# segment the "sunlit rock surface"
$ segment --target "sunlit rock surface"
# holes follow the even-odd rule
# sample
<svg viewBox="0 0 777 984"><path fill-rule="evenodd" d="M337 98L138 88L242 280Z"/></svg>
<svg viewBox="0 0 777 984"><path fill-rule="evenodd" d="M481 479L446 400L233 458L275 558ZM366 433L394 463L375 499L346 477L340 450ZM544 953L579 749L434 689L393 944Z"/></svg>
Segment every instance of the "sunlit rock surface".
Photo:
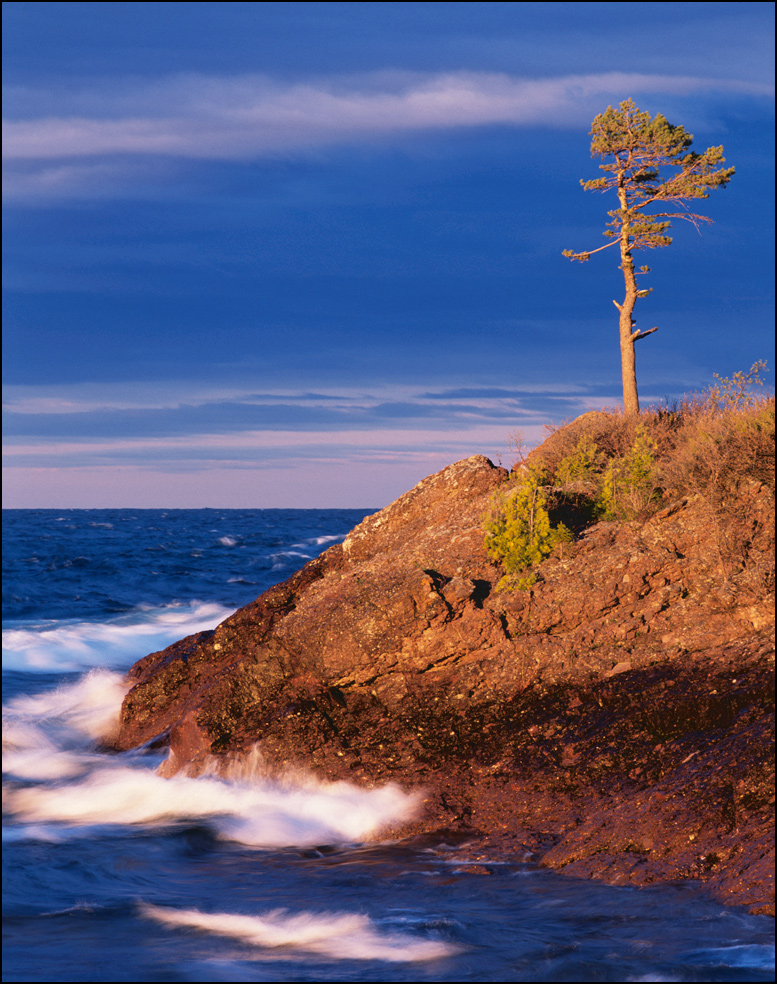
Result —
<svg viewBox="0 0 777 984"><path fill-rule="evenodd" d="M705 880L721 900L773 912L773 662L774 604L754 579L732 579L722 562L716 534L702 498L679 499L645 522L595 524L541 565L539 581L530 592L495 592L502 573L485 554L481 521L491 496L509 473L477 455L430 476L387 508L361 522L346 539L219 625L142 659L133 668L116 747L126 749L154 739L170 743L165 773L196 772L218 755L227 763L257 746L268 773L301 766L324 778L374 784L392 781L423 791L423 811L394 834L446 837L471 856L528 855L575 875L638 884L689 877ZM754 558L772 549L773 521L768 490L752 487L748 508L763 519L748 549Z"/></svg>

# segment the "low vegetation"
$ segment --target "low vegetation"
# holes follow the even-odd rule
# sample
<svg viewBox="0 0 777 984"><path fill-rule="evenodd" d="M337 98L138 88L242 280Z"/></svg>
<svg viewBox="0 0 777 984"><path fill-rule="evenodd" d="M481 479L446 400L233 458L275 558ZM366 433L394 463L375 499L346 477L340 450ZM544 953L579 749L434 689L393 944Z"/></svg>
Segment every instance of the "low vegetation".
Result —
<svg viewBox="0 0 777 984"><path fill-rule="evenodd" d="M536 582L535 567L559 545L572 539L570 531L562 524L552 526L547 508L548 493L542 485L543 473L538 467L528 466L507 486L499 490L493 501L491 511L485 519L486 547L492 559L502 561L506 573L497 586L498 591L513 588L526 589Z"/></svg>
<svg viewBox="0 0 777 984"><path fill-rule="evenodd" d="M718 378L708 390L668 405L650 407L635 417L617 411L588 413L570 425L550 429L550 438L516 464L510 484L495 500L485 520L486 546L493 559L502 560L507 573L500 587L530 587L536 580L536 565L570 537L595 521L641 521L684 497L700 496L709 507L710 521L716 530L722 564L729 576L749 567L762 588L773 589L773 562L765 558L754 573L750 549L757 539L761 555L774 539L774 520L763 515L763 491L775 495L775 398L764 392L762 375L767 365L759 361L747 372L738 372L731 378Z"/></svg>

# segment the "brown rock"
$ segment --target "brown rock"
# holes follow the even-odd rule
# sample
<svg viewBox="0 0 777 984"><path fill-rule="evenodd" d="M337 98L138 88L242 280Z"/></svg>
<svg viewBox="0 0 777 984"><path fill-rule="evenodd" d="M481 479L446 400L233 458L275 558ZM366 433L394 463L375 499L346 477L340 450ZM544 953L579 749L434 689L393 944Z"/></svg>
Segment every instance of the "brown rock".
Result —
<svg viewBox="0 0 777 984"><path fill-rule="evenodd" d="M768 878L773 824L773 627L768 600L744 591L721 595L720 555L702 498L683 499L644 522L593 525L565 555L547 559L531 592L499 593L494 588L502 573L487 557L481 523L490 498L508 474L480 455L445 468L354 529L345 540L218 626L147 657L133 667L116 747L126 749L167 734L171 751L164 773L213 767L213 756L238 755L258 744L270 771L294 762L327 777L374 783L392 780L426 789L424 814L398 834L457 831L478 837L487 853L532 852L544 862L574 875L637 883L689 877L705 881L723 899L762 909L773 904L773 882Z"/></svg>

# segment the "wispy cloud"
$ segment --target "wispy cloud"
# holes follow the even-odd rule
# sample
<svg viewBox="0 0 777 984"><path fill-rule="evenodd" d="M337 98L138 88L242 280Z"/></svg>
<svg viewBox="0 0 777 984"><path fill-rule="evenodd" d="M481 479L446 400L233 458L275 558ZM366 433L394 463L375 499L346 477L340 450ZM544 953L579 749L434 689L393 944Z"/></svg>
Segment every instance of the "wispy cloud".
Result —
<svg viewBox="0 0 777 984"><path fill-rule="evenodd" d="M79 503L77 487L96 490L88 503L148 505L170 502L193 505L217 502L223 505L303 505L381 504L450 462L478 452L511 465L510 436L517 428L528 445L542 440L545 420L570 417L604 401L591 389L560 384L554 387L419 390L405 385L366 392L355 389L266 393L194 391L173 396L160 392L104 394L99 387L13 387L7 399L4 458L8 507ZM194 474L198 479L191 488L185 484Z"/></svg>
<svg viewBox="0 0 777 984"><path fill-rule="evenodd" d="M476 423L443 436L438 430L406 429L346 430L334 433L315 431L284 433L269 431L84 441L72 440L21 443L5 448L4 506L8 508L57 506L151 506L167 503L194 507L213 504L238 507L339 507L386 504L425 476L454 461L479 453L511 465L506 427ZM523 430L531 444L541 440L543 428L538 424Z"/></svg>
<svg viewBox="0 0 777 984"><path fill-rule="evenodd" d="M768 94L769 88L763 84L708 78L618 73L527 79L501 74L462 72L428 75L385 73L358 80L295 84L283 88L262 77L178 79L139 91L136 112L130 115L59 116L9 120L4 123L3 153L6 158L49 159L120 154L155 154L217 159L249 156L368 134L491 124L568 126L588 117L591 99L636 92L688 93L715 90L754 95Z"/></svg>
<svg viewBox="0 0 777 984"><path fill-rule="evenodd" d="M243 435L251 435L246 446L251 446L257 433L263 433L262 446L268 446L268 435L278 435L271 443L281 446L299 442L295 434L318 434L318 442L345 433L415 433L433 431L444 440L451 432L498 425L505 434L519 425L533 425L544 419L574 416L596 401L595 388L563 386L554 388L506 389L465 389L418 393L405 386L372 393L247 393L221 398L191 398L173 405L128 405L121 399L104 402L40 395L12 395L4 407L4 435L10 453L18 453L32 438L40 449L45 442L88 442L93 451L100 442L144 441L158 438L171 439L194 437L205 445L214 445L214 433L222 450Z"/></svg>
<svg viewBox="0 0 777 984"><path fill-rule="evenodd" d="M92 92L65 93L41 115L30 115L37 100L24 93L25 115L6 119L3 125L3 156L16 165L9 174L7 193L18 198L33 194L66 195L88 185L99 188L118 167L128 179L128 160L142 158L222 160L253 159L335 143L370 140L416 132L491 125L566 127L586 125L605 100L615 101L633 95L661 93L682 96L714 92L752 97L769 95L773 89L765 84L689 76L655 75L616 72L535 79L486 72L413 73L386 73L281 85L260 75L231 78L180 76L103 95ZM12 88L6 98L12 109L15 101Z"/></svg>

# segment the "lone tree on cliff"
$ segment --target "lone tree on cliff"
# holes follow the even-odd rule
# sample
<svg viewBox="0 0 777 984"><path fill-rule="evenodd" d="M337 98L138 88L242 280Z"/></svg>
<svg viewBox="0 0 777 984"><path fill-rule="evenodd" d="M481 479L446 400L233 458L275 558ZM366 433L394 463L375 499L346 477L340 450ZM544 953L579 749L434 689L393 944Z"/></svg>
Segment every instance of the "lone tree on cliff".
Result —
<svg viewBox="0 0 777 984"><path fill-rule="evenodd" d="M606 177L580 182L585 190L605 191L616 189L620 208L607 212L611 218L604 235L612 241L587 253L564 250L564 256L584 263L592 254L619 243L626 292L623 303L613 302L619 311L620 342L625 413L632 416L639 413L634 346L636 341L656 331L655 327L645 331L634 330L633 311L638 298L647 296L652 289L638 289L636 277L649 272L649 267L634 268L633 250L666 247L673 241L666 233L673 219L684 219L699 227L700 222L711 222L711 218L688 211L687 200L708 197L710 188L724 187L734 174L735 168L714 169L725 161L722 147L710 148L700 155L690 150L693 137L680 126L673 126L659 113L652 120L649 113L640 111L629 97L615 110L611 107L594 119L591 131L591 156L603 159L600 169L607 172Z"/></svg>

